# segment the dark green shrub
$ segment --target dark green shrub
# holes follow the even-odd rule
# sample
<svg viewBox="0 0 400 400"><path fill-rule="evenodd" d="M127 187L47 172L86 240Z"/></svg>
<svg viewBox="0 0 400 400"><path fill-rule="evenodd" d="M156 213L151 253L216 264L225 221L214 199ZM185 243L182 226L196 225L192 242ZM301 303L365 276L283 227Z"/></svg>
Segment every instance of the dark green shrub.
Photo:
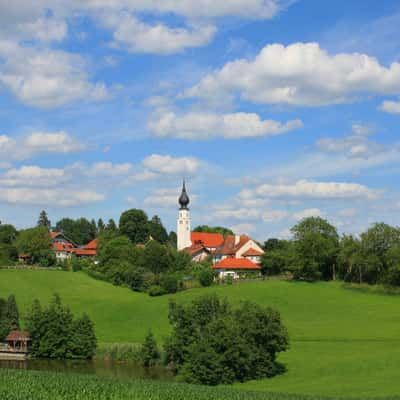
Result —
<svg viewBox="0 0 400 400"><path fill-rule="evenodd" d="M145 338L144 342L141 347L139 352L140 356L140 360L141 364L145 367L151 367L155 365L159 362L160 358L160 353L158 349L157 344L152 333L153 332L149 332Z"/></svg>
<svg viewBox="0 0 400 400"><path fill-rule="evenodd" d="M148 294L153 297L158 296L164 295L165 293L164 289L161 286L157 285L152 285L148 290Z"/></svg>
<svg viewBox="0 0 400 400"><path fill-rule="evenodd" d="M204 268L199 272L198 277L200 283L203 287L207 287L212 285L213 282L215 277L215 273L210 267L206 268L208 267Z"/></svg>
<svg viewBox="0 0 400 400"><path fill-rule="evenodd" d="M167 274L169 275L164 275L161 280L161 286L165 293L172 294L177 292L178 290L178 281L177 277L173 274Z"/></svg>

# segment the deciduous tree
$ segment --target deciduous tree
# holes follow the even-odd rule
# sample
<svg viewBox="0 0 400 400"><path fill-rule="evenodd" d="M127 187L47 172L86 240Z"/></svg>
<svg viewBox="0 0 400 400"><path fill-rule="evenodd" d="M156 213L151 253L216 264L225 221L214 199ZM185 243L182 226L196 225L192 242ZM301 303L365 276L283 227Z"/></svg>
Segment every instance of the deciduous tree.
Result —
<svg viewBox="0 0 400 400"><path fill-rule="evenodd" d="M132 209L126 211L122 213L119 223L119 229L121 233L126 236L135 244L142 244L146 243L149 239L150 233L149 229L148 218L146 214L143 210L136 209Z"/></svg>

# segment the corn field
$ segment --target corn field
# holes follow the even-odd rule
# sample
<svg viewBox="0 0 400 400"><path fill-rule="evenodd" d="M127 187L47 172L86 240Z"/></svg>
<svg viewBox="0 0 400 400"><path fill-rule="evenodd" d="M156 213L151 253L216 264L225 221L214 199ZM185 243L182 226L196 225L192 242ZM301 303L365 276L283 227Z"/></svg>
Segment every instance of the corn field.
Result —
<svg viewBox="0 0 400 400"><path fill-rule="evenodd" d="M145 380L118 380L88 375L68 374L31 371L24 371L0 369L0 400L7 400L328 400L333 398L297 395L242 391L233 389L217 388L184 384ZM390 400L400 400L399 396Z"/></svg>

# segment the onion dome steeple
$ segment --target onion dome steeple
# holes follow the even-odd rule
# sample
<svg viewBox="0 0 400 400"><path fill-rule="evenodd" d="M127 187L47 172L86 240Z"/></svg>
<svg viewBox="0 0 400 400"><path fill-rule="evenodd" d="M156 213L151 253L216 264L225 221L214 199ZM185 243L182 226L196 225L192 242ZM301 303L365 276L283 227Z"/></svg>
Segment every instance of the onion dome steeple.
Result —
<svg viewBox="0 0 400 400"><path fill-rule="evenodd" d="M189 197L186 191L185 182L184 180L181 194L179 198L180 209L188 209L188 205L190 201Z"/></svg>

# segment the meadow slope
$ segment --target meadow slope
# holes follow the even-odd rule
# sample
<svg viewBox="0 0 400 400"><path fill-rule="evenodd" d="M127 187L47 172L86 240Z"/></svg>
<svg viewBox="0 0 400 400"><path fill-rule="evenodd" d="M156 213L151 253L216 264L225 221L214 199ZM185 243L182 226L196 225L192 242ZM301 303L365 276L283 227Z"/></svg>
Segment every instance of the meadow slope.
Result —
<svg viewBox="0 0 400 400"><path fill-rule="evenodd" d="M21 312L25 313L34 298L38 298L45 304L54 292L59 293L65 303L76 313L87 312L95 321L98 338L101 343L139 343L150 328L159 340L168 333L168 299L173 297L180 301L187 301L202 294L216 292L235 302L247 299L275 307L281 311L291 339L291 349L280 357L288 366L288 373L277 378L236 385L241 388L292 393L358 397L392 395L400 394L400 384L398 377L400 370L400 312L400 297L354 291L343 288L341 283L293 283L273 280L269 281L186 291L175 295L154 298L90 278L84 274L58 271L28 271L0 270L0 298L12 293L16 295Z"/></svg>

